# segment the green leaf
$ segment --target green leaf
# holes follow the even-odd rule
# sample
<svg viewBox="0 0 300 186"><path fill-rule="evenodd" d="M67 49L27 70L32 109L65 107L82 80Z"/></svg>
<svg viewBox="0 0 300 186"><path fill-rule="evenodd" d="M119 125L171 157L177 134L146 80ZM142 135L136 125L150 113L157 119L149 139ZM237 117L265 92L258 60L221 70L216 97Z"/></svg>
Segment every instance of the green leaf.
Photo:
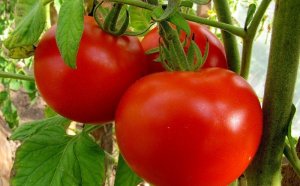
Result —
<svg viewBox="0 0 300 186"><path fill-rule="evenodd" d="M131 27L133 31L138 32L143 31L149 27L149 24L151 20L151 12L147 10L139 8L134 6L130 6L128 10L129 10L130 16L130 27Z"/></svg>
<svg viewBox="0 0 300 186"><path fill-rule="evenodd" d="M22 80L24 81L20 81L22 82L22 86L27 93L32 93L36 91L36 86L34 81L28 81Z"/></svg>
<svg viewBox="0 0 300 186"><path fill-rule="evenodd" d="M195 42L196 41L192 41L191 44L192 45L194 45L196 57L196 61L194 69L194 71L199 71L199 70L205 62L207 58L209 50L209 43L207 40L204 54L202 57L202 54L198 46Z"/></svg>
<svg viewBox="0 0 300 186"><path fill-rule="evenodd" d="M134 173L128 166L124 160L121 154L119 156L117 169L116 174L115 182L114 186L135 186L142 182L143 180Z"/></svg>
<svg viewBox="0 0 300 186"><path fill-rule="evenodd" d="M17 59L29 57L29 56L33 55L34 49L34 45L38 40L41 34L45 27L46 23L46 10L43 4L43 1L39 0L18 0L15 9L15 19L16 27L15 29L4 42L4 45L6 49L5 51L8 56L12 58L17 58Z"/></svg>
<svg viewBox="0 0 300 186"><path fill-rule="evenodd" d="M70 123L70 121L62 116L56 115L56 116L46 119L38 121L35 121L23 124L14 131L10 138L10 139L14 140L18 140L23 141L32 136L36 134L47 127L48 127L51 125L56 125L63 126L69 123Z"/></svg>
<svg viewBox="0 0 300 186"><path fill-rule="evenodd" d="M245 31L246 30L248 26L251 22L253 18L254 14L256 10L256 5L254 4L250 4L248 10L246 19L244 27Z"/></svg>
<svg viewBox="0 0 300 186"><path fill-rule="evenodd" d="M8 99L8 92L6 91L1 91L0 94L0 105L3 104L6 99Z"/></svg>
<svg viewBox="0 0 300 186"><path fill-rule="evenodd" d="M56 39L58 46L60 52L65 63L72 68L76 68L76 59L79 46L84 27L84 11L83 0L65 0L61 7L58 19L56 35Z"/></svg>
<svg viewBox="0 0 300 186"><path fill-rule="evenodd" d="M190 28L188 24L188 23L179 12L177 12L172 16L168 19L168 20L175 25L176 25L176 27L183 30L187 35L187 37L189 37L191 33Z"/></svg>
<svg viewBox="0 0 300 186"><path fill-rule="evenodd" d="M180 6L181 2L181 0L168 0L168 4L166 9L165 9L161 15L157 14L152 14L154 15L153 18L155 21L159 22L163 21L167 19L177 12Z"/></svg>
<svg viewBox="0 0 300 186"><path fill-rule="evenodd" d="M48 106L46 106L46 108L44 110L45 117L48 118L52 117L57 115L57 114L53 109Z"/></svg>
<svg viewBox="0 0 300 186"><path fill-rule="evenodd" d="M192 1L194 3L199 4L197 5L202 5L207 4L211 1L209 0L189 0Z"/></svg>
<svg viewBox="0 0 300 186"><path fill-rule="evenodd" d="M9 85L9 89L16 91L20 89L21 87L21 81L16 79L11 79Z"/></svg>
<svg viewBox="0 0 300 186"><path fill-rule="evenodd" d="M11 100L10 101L10 97L9 97L3 102L2 107L2 112L6 122L7 122L10 128L12 129L18 126L19 122L18 114L16 109Z"/></svg>
<svg viewBox="0 0 300 186"><path fill-rule="evenodd" d="M22 186L26 185L35 186L79 186L77 185L86 186L95 186L102 185L105 171L104 166L104 152L99 147L86 133L82 133L76 136L67 136L63 127L56 125L49 125L39 132L27 139L19 148L16 154L16 158L14 166L15 175L12 180L12 186Z"/></svg>

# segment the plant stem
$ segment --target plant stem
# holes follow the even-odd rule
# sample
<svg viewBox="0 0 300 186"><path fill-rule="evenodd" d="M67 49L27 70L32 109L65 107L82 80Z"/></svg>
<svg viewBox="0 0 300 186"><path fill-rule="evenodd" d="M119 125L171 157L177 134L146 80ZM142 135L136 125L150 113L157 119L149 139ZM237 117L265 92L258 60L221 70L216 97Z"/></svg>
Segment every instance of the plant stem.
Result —
<svg viewBox="0 0 300 186"><path fill-rule="evenodd" d="M110 2L113 2L125 4L138 7L143 8L149 10L154 10L154 9L156 6L146 3L142 1L134 0L110 0Z"/></svg>
<svg viewBox="0 0 300 186"><path fill-rule="evenodd" d="M86 124L84 127L83 131L87 133L90 133L104 126L105 125L92 125Z"/></svg>
<svg viewBox="0 0 300 186"><path fill-rule="evenodd" d="M8 78L21 80L34 81L34 77L25 75L17 74L6 72L0 71L0 78Z"/></svg>
<svg viewBox="0 0 300 186"><path fill-rule="evenodd" d="M246 36L246 32L242 28L238 27L228 24L210 20L191 15L185 14L186 13L181 13L181 15L186 19L195 22L199 23L204 24L218 28L219 28L233 34L243 38L244 37ZM134 0L109 0L112 2L116 2L134 6L146 9L151 11L155 9L156 6L140 1Z"/></svg>
<svg viewBox="0 0 300 186"><path fill-rule="evenodd" d="M218 28L233 34L240 37L245 37L246 33L242 28L234 26L233 25L220 22L214 21L208 19L195 16L182 13L182 16L186 19L195 22L211 26Z"/></svg>
<svg viewBox="0 0 300 186"><path fill-rule="evenodd" d="M276 5L270 52L269 61L263 106L263 113L264 123L262 140L258 151L252 163L246 171L249 186L266 186L281 185L281 163L289 121L298 68L299 64L300 50L300 21L299 11L300 7L300 0L277 0Z"/></svg>
<svg viewBox="0 0 300 186"><path fill-rule="evenodd" d="M159 1L158 3L158 0L148 0L148 3L154 5L158 5Z"/></svg>
<svg viewBox="0 0 300 186"><path fill-rule="evenodd" d="M225 49L226 53L226 57L228 62L229 69L237 73L240 73L240 58L237 41L235 36L223 30L221 31ZM229 6L228 1L220 0L213 0L216 9L218 20L224 23L226 23L232 25L232 18Z"/></svg>
<svg viewBox="0 0 300 186"><path fill-rule="evenodd" d="M118 4L114 4L112 9L108 16L105 20L104 23L104 30L106 30L114 32L116 29L116 27L119 15L121 11L123 4L117 3ZM109 20L108 18L109 16L110 18Z"/></svg>
<svg viewBox="0 0 300 186"><path fill-rule="evenodd" d="M168 22L164 21L160 22L160 28L159 26L160 31L159 33L161 37L162 37L171 55L172 59L169 63L172 63L172 66L179 67L179 69L171 69L174 70L178 70L183 71L190 70L190 65L188 61L185 53L180 41L179 36L176 30L175 30L170 26Z"/></svg>
<svg viewBox="0 0 300 186"><path fill-rule="evenodd" d="M259 6L256 12L250 25L246 31L246 37L244 37L243 44L242 58L241 75L242 76L246 79L247 79L249 75L251 58L252 53L253 43L257 30L263 16L267 9L269 5L272 0L263 0Z"/></svg>
<svg viewBox="0 0 300 186"><path fill-rule="evenodd" d="M299 177L300 175L300 161L295 150L293 150L286 144L285 143L284 150L284 154L286 158L287 158L290 164L293 168L296 173L297 173Z"/></svg>

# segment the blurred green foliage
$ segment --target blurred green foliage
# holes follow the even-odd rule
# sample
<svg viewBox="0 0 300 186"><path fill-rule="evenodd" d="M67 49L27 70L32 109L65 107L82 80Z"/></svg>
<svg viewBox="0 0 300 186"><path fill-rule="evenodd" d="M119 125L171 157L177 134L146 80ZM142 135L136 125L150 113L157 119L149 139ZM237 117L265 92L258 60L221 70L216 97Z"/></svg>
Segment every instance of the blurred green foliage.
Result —
<svg viewBox="0 0 300 186"><path fill-rule="evenodd" d="M0 71L18 74L26 75L31 73L32 58L25 59L19 60L10 59L6 57L2 42L8 35L14 27L14 21L13 23L14 15L14 8L17 0L2 0L0 3L0 48L1 46L0 55ZM17 128L19 124L19 119L18 115L17 110L12 100L11 93L13 91L17 91L21 89L27 93L33 101L36 97L36 90L35 83L31 81L18 80L9 78L0 78L0 110L5 120L11 129Z"/></svg>

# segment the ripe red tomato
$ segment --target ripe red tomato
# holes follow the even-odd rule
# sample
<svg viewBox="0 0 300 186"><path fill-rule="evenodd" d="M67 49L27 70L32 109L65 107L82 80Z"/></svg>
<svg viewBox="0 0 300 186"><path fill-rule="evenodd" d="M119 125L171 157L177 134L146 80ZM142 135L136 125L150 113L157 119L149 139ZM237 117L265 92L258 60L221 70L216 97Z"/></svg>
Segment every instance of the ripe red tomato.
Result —
<svg viewBox="0 0 300 186"><path fill-rule="evenodd" d="M262 110L256 94L245 80L231 71L219 68L210 68L194 72L167 72L155 73L140 79L127 90L121 100L116 113L116 136L120 151L129 165L137 174L156 186L225 186L233 181L242 174L253 158L258 148L262 132Z"/></svg>
<svg viewBox="0 0 300 186"><path fill-rule="evenodd" d="M192 22L188 22L192 33L194 34L194 40L198 46L203 56L205 49L207 41L209 45L209 50L207 58L205 62L201 68L217 67L224 68L228 68L225 51L224 47L220 40L212 33L205 27L199 24ZM143 47L145 51L155 48L159 47L159 37L160 39L157 26L153 29L148 33L147 33L141 42ZM151 65L150 66L150 72L158 72L165 71L161 63L153 61L160 55L157 53L153 54L147 55L147 59ZM181 32L180 36L181 42L186 38L186 34L183 32ZM185 50L187 51L189 45L186 45Z"/></svg>
<svg viewBox="0 0 300 186"><path fill-rule="evenodd" d="M128 37L126 36L116 37L102 31L98 26L92 17L84 17L84 31L81 40L76 63L78 68L72 69L65 65L58 49L55 38L56 25L49 29L43 36L36 49L34 59L34 73L37 86L40 93L48 105L61 115L73 120L86 123L103 123L113 120L116 107L124 91L137 79L146 73L148 67L145 62L145 57L143 49L139 41L136 37Z"/></svg>

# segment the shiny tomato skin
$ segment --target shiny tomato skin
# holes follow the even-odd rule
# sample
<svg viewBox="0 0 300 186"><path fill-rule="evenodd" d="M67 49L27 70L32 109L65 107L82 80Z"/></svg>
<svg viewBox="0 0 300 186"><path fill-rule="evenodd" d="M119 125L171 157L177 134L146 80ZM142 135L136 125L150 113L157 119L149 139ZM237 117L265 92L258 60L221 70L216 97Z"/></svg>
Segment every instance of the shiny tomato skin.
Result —
<svg viewBox="0 0 300 186"><path fill-rule="evenodd" d="M262 110L256 94L245 80L231 71L219 68L210 68L194 72L166 72L154 73L139 80L128 89L121 100L116 113L116 136L120 151L131 168L141 177L156 186L224 186L232 182L242 174L253 158L259 145L262 132Z"/></svg>
<svg viewBox="0 0 300 186"><path fill-rule="evenodd" d="M209 45L209 52L206 60L202 67L203 68L218 67L227 69L228 67L225 51L224 47L221 41L211 32L204 26L193 22L188 22L192 34L194 34L194 41L198 46L203 56L207 42L208 40ZM143 47L145 51L147 51L153 48L157 48L159 45L159 39L160 37L158 31L158 27L156 27L147 33L141 42ZM158 72L165 71L161 63L153 61L160 55L156 53L154 54L147 55L147 59L150 64L150 72ZM186 34L183 32L181 32L180 36L181 42L186 38ZM184 48L187 52L188 45Z"/></svg>
<svg viewBox="0 0 300 186"><path fill-rule="evenodd" d="M76 61L77 69L72 69L65 64L59 52L55 38L56 25L51 27L43 36L36 49L34 57L34 74L38 90L46 103L58 113L65 117L79 122L99 124L114 120L115 109L124 91L137 79L146 73L147 69L144 52L139 40L135 37L129 37L125 36L117 37L113 36L102 31L98 26L92 17L84 17L84 31L81 39Z"/></svg>

